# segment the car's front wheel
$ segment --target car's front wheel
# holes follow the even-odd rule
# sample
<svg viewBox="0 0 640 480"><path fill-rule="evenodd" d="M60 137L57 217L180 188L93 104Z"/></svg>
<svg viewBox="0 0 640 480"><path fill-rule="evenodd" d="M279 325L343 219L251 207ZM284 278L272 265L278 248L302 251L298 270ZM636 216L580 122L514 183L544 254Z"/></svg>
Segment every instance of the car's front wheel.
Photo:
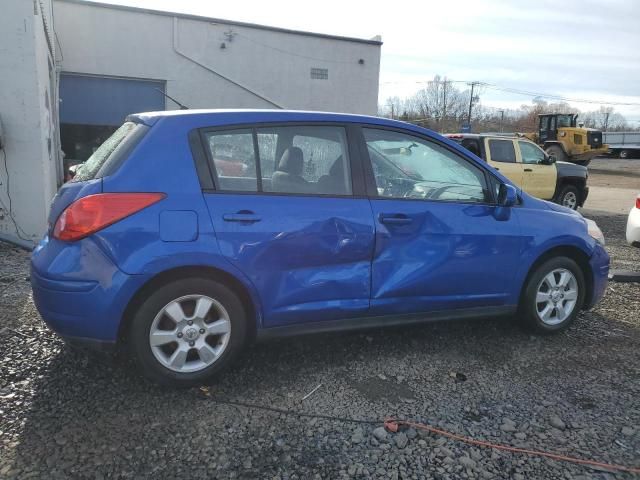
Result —
<svg viewBox="0 0 640 480"><path fill-rule="evenodd" d="M566 329L576 318L583 304L585 296L585 283L583 273L575 261L567 257L556 257L548 260L537 267L528 280L522 296L519 311L519 316L529 328L539 333L551 333Z"/></svg>
<svg viewBox="0 0 640 480"><path fill-rule="evenodd" d="M176 386L190 386L204 383L231 363L243 346L246 332L246 315L240 300L229 288L213 280L204 278L190 278L166 284L153 292L141 305L134 316L129 333L129 342L134 356L143 374L152 380L162 384Z"/></svg>
<svg viewBox="0 0 640 480"><path fill-rule="evenodd" d="M577 188L573 185L565 185L561 190L557 198L557 203L565 207L569 208L573 210L577 210L579 203L579 193Z"/></svg>

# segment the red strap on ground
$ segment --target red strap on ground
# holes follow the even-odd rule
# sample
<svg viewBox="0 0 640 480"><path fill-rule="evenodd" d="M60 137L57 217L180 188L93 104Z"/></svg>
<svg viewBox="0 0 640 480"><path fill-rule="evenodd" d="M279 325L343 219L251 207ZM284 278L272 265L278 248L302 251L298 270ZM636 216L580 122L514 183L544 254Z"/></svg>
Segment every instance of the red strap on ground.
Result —
<svg viewBox="0 0 640 480"><path fill-rule="evenodd" d="M494 444L490 442L478 440L438 429L425 424L393 419L388 419L384 421L385 428L391 432L397 432L399 427L403 425L426 431L462 442L473 445L505 451L549 458L556 460L570 462L578 464L588 465L610 470L628 472L636 474L640 474L640 468L629 467L583 459L542 451L532 450L498 444Z"/></svg>

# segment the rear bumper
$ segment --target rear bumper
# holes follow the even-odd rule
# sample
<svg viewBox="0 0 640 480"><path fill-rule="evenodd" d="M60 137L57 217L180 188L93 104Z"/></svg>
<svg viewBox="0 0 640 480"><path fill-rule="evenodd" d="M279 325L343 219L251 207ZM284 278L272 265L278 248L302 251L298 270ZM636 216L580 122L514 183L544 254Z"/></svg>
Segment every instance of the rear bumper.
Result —
<svg viewBox="0 0 640 480"><path fill-rule="evenodd" d="M34 302L42 318L49 327L72 344L105 343L116 343L121 320L126 304L121 298L116 286L130 284L130 277L120 272L113 277L113 283L109 286L102 285L96 282L75 282L67 280L56 280L45 277L32 267L31 274L31 282Z"/></svg>
<svg viewBox="0 0 640 480"><path fill-rule="evenodd" d="M146 277L138 275L128 275L119 270L103 252L89 238L75 243L65 243L45 238L32 254L31 263L31 282L34 302L42 318L49 327L72 344L115 344L124 312L132 296L144 282Z"/></svg>
<svg viewBox="0 0 640 480"><path fill-rule="evenodd" d="M603 247L597 243L589 262L592 270L592 283L593 287L590 298L586 300L585 308L591 308L601 300L605 293L608 282L608 277L610 261L609 255Z"/></svg>

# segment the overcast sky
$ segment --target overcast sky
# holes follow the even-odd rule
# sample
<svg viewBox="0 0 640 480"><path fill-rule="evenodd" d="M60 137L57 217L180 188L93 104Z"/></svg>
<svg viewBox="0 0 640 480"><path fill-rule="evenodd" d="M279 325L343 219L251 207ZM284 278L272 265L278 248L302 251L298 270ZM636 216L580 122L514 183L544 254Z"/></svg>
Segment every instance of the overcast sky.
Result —
<svg viewBox="0 0 640 480"><path fill-rule="evenodd" d="M403 97L413 93L436 74L455 80L475 80L510 88L596 101L637 103L633 106L614 106L635 126L640 126L640 0L563 0L538 0L531 2L502 0L482 1L404 1L384 2L344 0L324 0L317 2L294 0L244 1L166 0L103 0L108 2L236 20L294 29L365 38L381 35L383 41L380 80L380 102L393 94ZM513 108L530 101L531 97L507 93L483 86L479 94L483 104L500 108ZM571 103L582 111L598 109L600 104Z"/></svg>

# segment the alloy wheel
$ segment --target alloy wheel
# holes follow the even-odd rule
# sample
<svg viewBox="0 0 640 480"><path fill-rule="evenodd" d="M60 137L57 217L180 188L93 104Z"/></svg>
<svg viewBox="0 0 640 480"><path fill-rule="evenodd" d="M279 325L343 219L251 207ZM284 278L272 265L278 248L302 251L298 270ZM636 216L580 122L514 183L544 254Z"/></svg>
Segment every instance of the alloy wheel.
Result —
<svg viewBox="0 0 640 480"><path fill-rule="evenodd" d="M543 323L552 326L560 324L569 318L576 306L578 298L578 283L574 274L566 268L558 268L547 274L540 282L537 288L536 299L536 311L539 318Z"/></svg>
<svg viewBox="0 0 640 480"><path fill-rule="evenodd" d="M197 372L213 364L224 352L229 342L231 331L231 324L228 312L221 303L205 295L186 295L174 300L161 309L152 322L149 333L149 343L154 357L165 367L175 372L184 373Z"/></svg>
<svg viewBox="0 0 640 480"><path fill-rule="evenodd" d="M564 196L562 200L562 205L568 208L575 210L577 205L577 195L572 191L568 191Z"/></svg>

